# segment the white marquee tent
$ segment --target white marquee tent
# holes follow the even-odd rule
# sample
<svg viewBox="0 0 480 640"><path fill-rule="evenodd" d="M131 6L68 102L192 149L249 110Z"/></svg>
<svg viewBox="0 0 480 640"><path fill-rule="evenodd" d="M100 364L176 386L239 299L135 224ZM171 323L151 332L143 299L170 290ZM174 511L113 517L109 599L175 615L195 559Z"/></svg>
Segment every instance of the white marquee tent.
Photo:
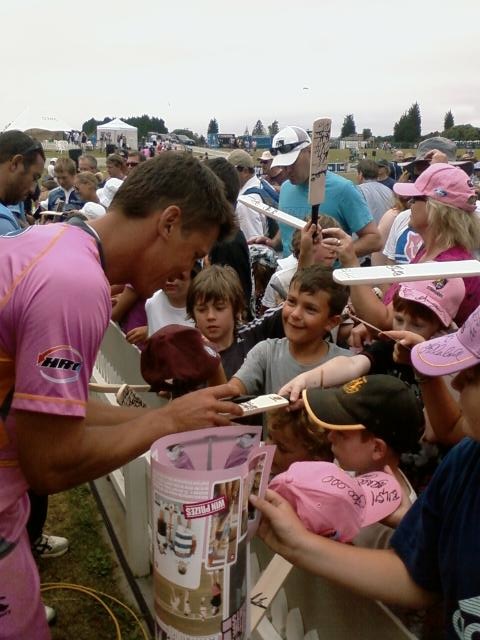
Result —
<svg viewBox="0 0 480 640"><path fill-rule="evenodd" d="M52 113L44 114L40 112L34 112L29 108L27 108L15 119L5 127L4 131L15 130L25 131L34 130L39 130L51 132L70 132L73 128L71 125L58 116Z"/></svg>
<svg viewBox="0 0 480 640"><path fill-rule="evenodd" d="M101 139L101 135L103 134L106 142L110 142L113 144L117 144L118 135L124 135L126 138L127 146L133 149L138 149L138 132L137 128L124 122L118 118L115 119L107 123L97 126L97 144ZM109 136L111 140L107 140Z"/></svg>

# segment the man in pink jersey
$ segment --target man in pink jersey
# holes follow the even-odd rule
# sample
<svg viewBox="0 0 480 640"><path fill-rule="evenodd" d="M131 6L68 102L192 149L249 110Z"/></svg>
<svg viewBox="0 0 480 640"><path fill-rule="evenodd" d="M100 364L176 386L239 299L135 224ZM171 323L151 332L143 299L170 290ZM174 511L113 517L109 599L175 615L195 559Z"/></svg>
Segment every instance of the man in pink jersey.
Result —
<svg viewBox="0 0 480 640"><path fill-rule="evenodd" d="M188 154L165 153L137 168L117 193L107 215L88 225L80 221L79 226L60 224L30 227L13 235L0 237L0 640L45 640L50 637L39 592L39 579L25 529L28 513L27 487L44 494L61 491L113 471L149 448L154 440L169 433L229 423L225 414L242 415L238 405L221 400L234 392L228 385L196 391L155 410L113 407L88 399L88 385L96 355L110 316L110 284L130 283L146 299L170 279L191 268L194 261L206 255L213 243L233 229L233 212L214 173ZM0 133L0 195L2 191L2 176L8 175L10 159L2 163L2 137ZM15 163L23 165L22 154Z"/></svg>

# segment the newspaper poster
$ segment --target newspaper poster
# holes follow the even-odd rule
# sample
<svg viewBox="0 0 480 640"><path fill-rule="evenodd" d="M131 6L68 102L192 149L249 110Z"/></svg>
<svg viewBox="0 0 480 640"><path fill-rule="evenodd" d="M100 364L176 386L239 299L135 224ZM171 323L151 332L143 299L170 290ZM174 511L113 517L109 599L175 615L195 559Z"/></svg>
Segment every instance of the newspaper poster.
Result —
<svg viewBox="0 0 480 640"><path fill-rule="evenodd" d="M261 426L233 425L226 427L216 427L167 436L155 442L151 450L152 490L152 532L154 552L154 598L157 640L246 640L249 636L249 542L258 527L260 515L247 500L251 492L263 496L267 487L275 447L261 442Z"/></svg>

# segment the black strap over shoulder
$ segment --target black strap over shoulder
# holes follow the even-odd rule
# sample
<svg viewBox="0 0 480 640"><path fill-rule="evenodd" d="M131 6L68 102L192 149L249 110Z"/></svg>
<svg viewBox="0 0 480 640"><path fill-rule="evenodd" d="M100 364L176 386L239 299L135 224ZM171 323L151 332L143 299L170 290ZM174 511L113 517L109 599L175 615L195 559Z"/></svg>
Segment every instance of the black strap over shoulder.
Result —
<svg viewBox="0 0 480 640"><path fill-rule="evenodd" d="M92 229L83 219L78 216L73 216L68 219L67 224L81 228L85 232L95 239L97 246L102 267L105 272L105 263L104 254L102 245L98 238L96 234Z"/></svg>

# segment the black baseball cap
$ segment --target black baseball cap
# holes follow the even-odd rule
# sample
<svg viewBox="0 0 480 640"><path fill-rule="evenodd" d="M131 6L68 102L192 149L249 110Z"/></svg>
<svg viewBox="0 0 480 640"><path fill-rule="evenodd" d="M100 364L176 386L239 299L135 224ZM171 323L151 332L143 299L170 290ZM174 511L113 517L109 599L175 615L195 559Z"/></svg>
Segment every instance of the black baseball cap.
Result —
<svg viewBox="0 0 480 640"><path fill-rule="evenodd" d="M424 423L424 417L421 404L411 387L395 376L379 374L359 377L339 387L323 389L317 388L305 389L302 394L307 412L314 425L322 429L333 430L367 430L375 436L383 440L399 454L417 450Z"/></svg>

